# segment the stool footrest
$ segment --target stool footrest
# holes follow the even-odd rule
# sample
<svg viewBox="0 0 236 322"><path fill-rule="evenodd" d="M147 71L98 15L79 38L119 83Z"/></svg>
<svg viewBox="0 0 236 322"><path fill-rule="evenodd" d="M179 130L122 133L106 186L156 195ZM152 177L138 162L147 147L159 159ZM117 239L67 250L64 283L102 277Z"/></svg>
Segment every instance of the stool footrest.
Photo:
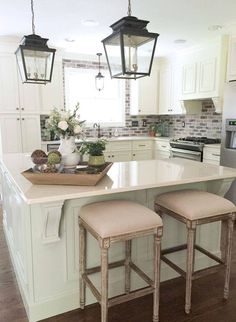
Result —
<svg viewBox="0 0 236 322"><path fill-rule="evenodd" d="M86 274L83 274L82 277L84 281L91 291L99 303L101 303L101 295L100 293L91 281Z"/></svg>
<svg viewBox="0 0 236 322"><path fill-rule="evenodd" d="M134 291L133 291L128 294L121 295L110 299L108 301L108 307L111 307L118 304L132 300L149 294L153 293L154 289L154 288L150 286L145 288L144 288Z"/></svg>
<svg viewBox="0 0 236 322"><path fill-rule="evenodd" d="M131 261L130 263L130 267L144 280L147 284L153 287L154 287L154 285L153 280L146 275L142 270Z"/></svg>
<svg viewBox="0 0 236 322"><path fill-rule="evenodd" d="M122 260L114 262L108 264L108 268L111 269L116 268L122 266L124 266L125 262L125 260ZM96 266L98 267L88 268L86 269L85 272L87 275L100 272L101 270L101 266Z"/></svg>
<svg viewBox="0 0 236 322"><path fill-rule="evenodd" d="M200 246L195 244L194 248L213 260L217 262L218 264L193 272L192 279L194 280L209 274L214 273L223 268L225 268L225 262L218 257L213 254ZM186 272L183 270L177 265L165 256L165 255L169 254L186 249L187 249L187 244L183 244L178 246L169 248L162 250L161 255L161 259L174 270L178 273L183 277L186 278Z"/></svg>

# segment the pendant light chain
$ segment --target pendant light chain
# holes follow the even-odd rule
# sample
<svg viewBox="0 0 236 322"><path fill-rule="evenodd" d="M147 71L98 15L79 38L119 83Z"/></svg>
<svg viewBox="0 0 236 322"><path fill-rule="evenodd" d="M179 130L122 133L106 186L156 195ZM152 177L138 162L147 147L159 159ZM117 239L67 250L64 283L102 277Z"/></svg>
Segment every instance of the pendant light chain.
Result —
<svg viewBox="0 0 236 322"><path fill-rule="evenodd" d="M131 0L128 0L128 10L127 15L130 16L132 15L131 6Z"/></svg>
<svg viewBox="0 0 236 322"><path fill-rule="evenodd" d="M33 0L31 0L31 6L32 20L32 31L34 35L35 33L35 24L34 9L34 5Z"/></svg>

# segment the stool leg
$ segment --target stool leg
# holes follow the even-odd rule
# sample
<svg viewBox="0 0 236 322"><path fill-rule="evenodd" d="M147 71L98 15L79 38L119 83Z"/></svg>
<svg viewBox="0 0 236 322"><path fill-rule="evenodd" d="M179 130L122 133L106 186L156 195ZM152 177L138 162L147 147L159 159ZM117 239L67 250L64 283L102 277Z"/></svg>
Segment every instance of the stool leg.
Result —
<svg viewBox="0 0 236 322"><path fill-rule="evenodd" d="M226 266L225 276L224 293L224 298L227 299L228 299L229 293L230 272L231 260L232 251L233 235L234 225L234 221L231 217L230 219L228 219L227 239L226 250L226 262L225 260Z"/></svg>
<svg viewBox="0 0 236 322"><path fill-rule="evenodd" d="M153 303L153 322L158 322L159 320L159 309L160 289L160 266L161 260L160 262L161 244L161 237L162 231L160 231L159 234L155 234L154 237L154 284Z"/></svg>
<svg viewBox="0 0 236 322"><path fill-rule="evenodd" d="M79 267L80 275L79 279L80 287L80 308L83 309L84 309L85 301L85 283L83 277L84 272L85 274L86 264L86 231L81 222L79 222L79 231L80 235L79 240Z"/></svg>
<svg viewBox="0 0 236 322"><path fill-rule="evenodd" d="M109 240L103 240L101 248L101 322L108 322L108 256Z"/></svg>
<svg viewBox="0 0 236 322"><path fill-rule="evenodd" d="M196 228L191 223L188 228L187 226L188 231L187 242L187 251L186 280L186 285L185 304L185 313L188 314L190 313L191 306L191 302L192 282L192 277L194 265L194 244L195 240Z"/></svg>
<svg viewBox="0 0 236 322"><path fill-rule="evenodd" d="M126 242L125 240L125 293L128 294L130 293L130 289L131 285L130 280L131 282L131 270L130 266L131 256L131 240L127 240Z"/></svg>

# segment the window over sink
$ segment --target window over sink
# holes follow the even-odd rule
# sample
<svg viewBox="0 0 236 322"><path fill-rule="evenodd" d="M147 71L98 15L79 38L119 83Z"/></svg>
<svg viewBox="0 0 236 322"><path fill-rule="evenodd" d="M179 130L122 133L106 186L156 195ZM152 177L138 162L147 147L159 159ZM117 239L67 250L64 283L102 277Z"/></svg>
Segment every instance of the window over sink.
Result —
<svg viewBox="0 0 236 322"><path fill-rule="evenodd" d="M104 89L100 91L97 90L95 86L95 76L98 72L97 65L91 66L92 64L85 67L65 67L65 88L66 108L72 110L73 110L78 101L80 104L80 115L81 119L86 120L86 125L90 126L94 123L99 123L103 126L125 126L125 81L121 80L111 79L109 72L104 68L101 73L105 76Z"/></svg>

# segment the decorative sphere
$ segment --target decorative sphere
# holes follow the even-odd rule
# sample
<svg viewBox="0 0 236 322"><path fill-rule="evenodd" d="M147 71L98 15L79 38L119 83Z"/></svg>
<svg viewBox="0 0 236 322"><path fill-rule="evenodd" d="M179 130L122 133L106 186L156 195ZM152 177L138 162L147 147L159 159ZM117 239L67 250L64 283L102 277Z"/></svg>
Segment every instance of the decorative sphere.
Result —
<svg viewBox="0 0 236 322"><path fill-rule="evenodd" d="M59 151L55 150L51 151L48 154L48 160L47 162L52 165L59 164L61 161L61 153Z"/></svg>
<svg viewBox="0 0 236 322"><path fill-rule="evenodd" d="M37 165L45 164L47 161L47 154L42 150L35 150L31 155L32 162Z"/></svg>

